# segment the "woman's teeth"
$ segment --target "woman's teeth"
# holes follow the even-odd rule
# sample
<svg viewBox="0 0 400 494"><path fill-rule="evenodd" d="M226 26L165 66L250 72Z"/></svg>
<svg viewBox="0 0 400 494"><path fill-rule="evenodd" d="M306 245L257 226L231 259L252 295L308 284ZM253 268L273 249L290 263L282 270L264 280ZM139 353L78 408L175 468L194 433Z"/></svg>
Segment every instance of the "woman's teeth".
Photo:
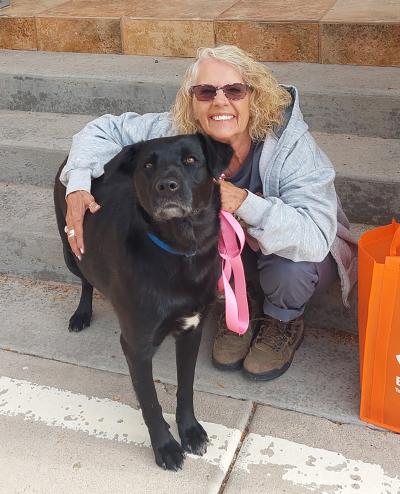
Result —
<svg viewBox="0 0 400 494"><path fill-rule="evenodd" d="M230 120L234 118L234 116L230 115L214 115L216 116L212 116L211 119L219 121L224 120Z"/></svg>

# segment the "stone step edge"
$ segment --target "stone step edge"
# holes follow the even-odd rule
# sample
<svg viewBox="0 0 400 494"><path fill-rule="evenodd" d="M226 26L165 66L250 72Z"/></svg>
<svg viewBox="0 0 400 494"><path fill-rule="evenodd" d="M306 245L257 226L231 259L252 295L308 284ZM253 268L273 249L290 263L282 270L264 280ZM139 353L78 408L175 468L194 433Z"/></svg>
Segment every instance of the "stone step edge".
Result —
<svg viewBox="0 0 400 494"><path fill-rule="evenodd" d="M7 284L8 281L15 281L25 286L33 286L56 292L57 291L68 293L72 291L76 292L76 304L78 305L81 288L80 280L76 277L74 281L54 280L33 277L31 274L0 272L0 282L2 285ZM343 338L347 341L356 341L358 337L356 333L345 329L337 328L331 328L332 331L336 333L339 339ZM93 295L93 300L109 300L101 292L94 288ZM314 330L320 330L325 331L325 328L319 328L316 326L309 326Z"/></svg>
<svg viewBox="0 0 400 494"><path fill-rule="evenodd" d="M126 55L122 57L118 55L62 52L22 51L0 49L0 78L8 75L13 76L21 83L33 78L56 78L60 80L72 79L84 82L96 80L103 82L139 83L144 84L153 82L159 85L172 85L177 88L185 70L194 59L190 58ZM397 81L400 71L400 67L382 67L347 65L292 62L267 62L263 62L272 71L279 81L285 84L297 84L303 93L316 91L322 93L332 92L334 94L357 95L364 93L373 96L400 98L400 85Z"/></svg>
<svg viewBox="0 0 400 494"><path fill-rule="evenodd" d="M59 152L67 155L71 145L73 135L82 129L84 125L97 117L92 115L38 112L0 109L0 122L4 121L4 126L0 136L0 149L4 152L12 152L32 150L36 152L47 153ZM345 143L349 140L354 148L382 148L382 153L388 152L400 158L400 139L387 139L380 137L357 136L353 134L333 132L320 132L316 131L311 133L320 145L328 154L334 162L337 176L355 179L361 178L381 182L386 182L386 176L372 169L372 173L356 164L356 170L351 162L345 165L336 160L334 154L337 141ZM395 159L387 160L388 156L381 156L385 166L385 171L388 175L390 183L400 181L400 173ZM25 133L20 130L23 121L27 127ZM38 128L43 130L44 136L36 134ZM382 163L377 163L377 168L382 171ZM11 138L7 135L9 125L11 129ZM33 138L28 134L33 128ZM19 135L13 139L16 129Z"/></svg>
<svg viewBox="0 0 400 494"><path fill-rule="evenodd" d="M119 114L130 109L142 113L168 110L174 100L181 76L188 63L183 66L181 60L173 63L181 63L180 69L173 71L174 67L152 61L150 65L164 65L161 70L151 72L146 62L136 63L129 66L129 72L122 75L119 67L120 61L113 67L109 63L106 77L93 77L97 72L93 59L85 65L85 72L91 70L92 79L66 76L66 59L56 56L65 62L54 68L48 68L49 75L38 74L34 75L26 75L35 70L29 70L29 60L19 66L17 71L14 63L10 63L9 57L2 58L0 53L0 83L4 90L0 94L0 108L83 114L99 114L110 113ZM375 68L366 67L365 69L376 69L371 72L359 72L360 67L351 67L350 73L339 66L330 67L313 79L312 69L302 67L289 68L278 65L276 76L280 82L294 84L300 89L300 103L307 121L314 130L348 132L359 135L393 138L400 137L400 126L397 122L397 109L400 105L400 89L392 82L399 78L398 71L381 72ZM45 66L48 58L36 59L36 65ZM110 74L112 67L118 76ZM9 65L14 66L14 73L10 70ZM135 78L131 74L141 74ZM359 83L360 74L364 75ZM75 66L76 60L70 60ZM114 83L116 77L119 82Z"/></svg>

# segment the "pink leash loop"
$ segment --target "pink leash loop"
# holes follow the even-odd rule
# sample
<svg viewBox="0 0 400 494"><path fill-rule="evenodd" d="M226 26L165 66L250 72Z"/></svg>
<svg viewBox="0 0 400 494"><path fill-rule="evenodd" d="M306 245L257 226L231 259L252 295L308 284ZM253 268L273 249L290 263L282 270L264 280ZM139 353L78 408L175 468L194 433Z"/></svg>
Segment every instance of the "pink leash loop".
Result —
<svg viewBox="0 0 400 494"><path fill-rule="evenodd" d="M241 255L245 242L245 236L242 228L232 214L222 210L220 213L220 218L221 232L218 244L219 253L222 259L222 273L218 283L218 289L225 292L225 303L226 321L228 329L241 335L247 331L249 324L249 313L245 278ZM232 273L234 277L234 292L229 282Z"/></svg>

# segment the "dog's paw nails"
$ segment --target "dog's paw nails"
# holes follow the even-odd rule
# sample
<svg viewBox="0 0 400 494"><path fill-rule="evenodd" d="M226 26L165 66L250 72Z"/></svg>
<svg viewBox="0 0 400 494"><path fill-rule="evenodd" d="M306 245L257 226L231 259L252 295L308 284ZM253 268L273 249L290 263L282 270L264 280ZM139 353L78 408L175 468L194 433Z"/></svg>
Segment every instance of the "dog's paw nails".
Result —
<svg viewBox="0 0 400 494"><path fill-rule="evenodd" d="M184 430L180 430L180 435L183 449L188 452L197 455L201 456L205 454L207 450L207 445L209 441L207 434L203 427L198 423Z"/></svg>
<svg viewBox="0 0 400 494"><path fill-rule="evenodd" d="M75 313L70 319L68 328L70 332L80 332L86 327L90 326L91 319L91 315L86 313L82 314L79 314Z"/></svg>
<svg viewBox="0 0 400 494"><path fill-rule="evenodd" d="M186 455L179 443L173 439L162 446L154 448L155 458L158 465L166 470L170 470L177 471L182 468L184 460Z"/></svg>

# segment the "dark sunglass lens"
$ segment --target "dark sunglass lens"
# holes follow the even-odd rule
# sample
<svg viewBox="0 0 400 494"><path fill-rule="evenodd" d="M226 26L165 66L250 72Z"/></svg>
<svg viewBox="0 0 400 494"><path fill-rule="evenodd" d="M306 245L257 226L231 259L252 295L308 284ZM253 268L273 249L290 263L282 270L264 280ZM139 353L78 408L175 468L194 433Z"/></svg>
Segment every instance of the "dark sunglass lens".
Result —
<svg viewBox="0 0 400 494"><path fill-rule="evenodd" d="M210 100L214 98L216 94L216 89L212 86L198 86L194 88L194 92L197 99L201 101L206 101Z"/></svg>
<svg viewBox="0 0 400 494"><path fill-rule="evenodd" d="M238 84L225 85L224 90L225 94L228 99L236 100L244 98L247 92L247 87L245 84L241 84L237 83Z"/></svg>

